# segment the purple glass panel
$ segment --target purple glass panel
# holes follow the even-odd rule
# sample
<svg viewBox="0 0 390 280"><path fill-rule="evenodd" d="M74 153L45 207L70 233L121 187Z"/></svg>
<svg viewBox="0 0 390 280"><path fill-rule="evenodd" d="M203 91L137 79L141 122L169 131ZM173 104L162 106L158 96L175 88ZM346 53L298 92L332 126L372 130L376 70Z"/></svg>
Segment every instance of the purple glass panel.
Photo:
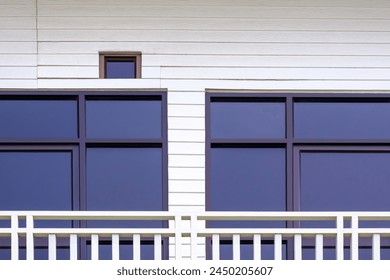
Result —
<svg viewBox="0 0 390 280"><path fill-rule="evenodd" d="M136 78L136 65L135 61L106 61L106 78L112 79L113 78Z"/></svg>

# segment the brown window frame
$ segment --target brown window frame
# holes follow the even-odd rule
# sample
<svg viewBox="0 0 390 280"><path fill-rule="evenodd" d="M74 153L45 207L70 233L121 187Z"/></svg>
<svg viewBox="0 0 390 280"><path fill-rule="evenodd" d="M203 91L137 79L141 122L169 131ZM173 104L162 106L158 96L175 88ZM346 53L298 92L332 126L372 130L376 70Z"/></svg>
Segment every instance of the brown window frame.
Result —
<svg viewBox="0 0 390 280"><path fill-rule="evenodd" d="M108 60L113 61L134 61L135 63L135 79L139 79L142 78L142 56L141 52L100 52L99 55L99 78L104 79L106 79L106 63Z"/></svg>

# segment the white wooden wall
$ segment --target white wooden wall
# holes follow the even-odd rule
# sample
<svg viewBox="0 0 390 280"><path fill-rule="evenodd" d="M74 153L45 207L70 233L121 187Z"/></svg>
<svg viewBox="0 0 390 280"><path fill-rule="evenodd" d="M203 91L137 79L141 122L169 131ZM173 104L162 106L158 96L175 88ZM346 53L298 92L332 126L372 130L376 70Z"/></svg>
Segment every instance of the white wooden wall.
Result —
<svg viewBox="0 0 390 280"><path fill-rule="evenodd" d="M155 89L164 88L168 89L169 163L169 200L170 210L204 210L205 166L205 150L204 97L205 89L256 90L365 90L390 91L390 0L149 0L0 0L0 88L76 89L91 88ZM143 55L143 79L131 80L98 80L98 51L140 51Z"/></svg>

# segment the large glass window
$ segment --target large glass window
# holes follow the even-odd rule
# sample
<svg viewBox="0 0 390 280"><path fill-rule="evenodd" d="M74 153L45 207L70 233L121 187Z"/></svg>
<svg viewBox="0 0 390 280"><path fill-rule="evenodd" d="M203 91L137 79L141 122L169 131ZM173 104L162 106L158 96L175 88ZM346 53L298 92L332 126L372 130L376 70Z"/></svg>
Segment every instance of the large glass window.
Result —
<svg viewBox="0 0 390 280"><path fill-rule="evenodd" d="M362 211L390 211L390 204L387 199L390 195L390 97L382 95L358 95L268 94L245 93L239 94L217 92L207 94L207 175L206 202L208 210L227 211ZM330 227L329 222L289 222L285 225L267 223L250 224L226 221L209 223L208 227L253 227L276 226L299 227ZM324 238L324 258L335 259L335 240ZM368 258L372 252L370 240L362 237L359 241L361 258ZM221 238L220 245L221 258L231 258L231 239ZM304 238L303 257L309 259L313 257L314 239ZM244 239L240 241L242 255L253 252L251 240ZM390 227L388 222L371 222L365 221L358 224L362 227ZM382 258L389 257L388 239L382 238ZM292 255L293 247L287 238L284 242L287 257ZM350 257L348 241L346 239L345 256ZM265 240L262 249L269 242L268 246L273 246L271 241Z"/></svg>
<svg viewBox="0 0 390 280"><path fill-rule="evenodd" d="M71 92L50 92L29 94L14 92L0 95L0 210L115 210L156 211L167 210L167 189L166 134L166 95L160 92L91 92L87 93ZM124 227L119 221L108 224L75 221L69 222L38 221L35 226L89 227L100 226ZM48 256L47 240L37 238L36 243L36 257L44 259ZM69 258L69 237L66 241L58 239L58 258ZM126 223L126 227L162 227L166 225L161 222L139 221L131 223ZM153 240L141 240L143 258L150 258L153 251ZM0 259L10 258L9 240L2 238L0 242ZM80 242L80 258L84 259L89 257L89 238L82 238ZM130 237L120 240L121 252L133 245ZM99 245L102 247L101 258L108 258L105 248L111 244L102 238ZM20 244L20 257L25 255L25 242L22 237ZM167 242L163 239L163 250L167 250ZM0 222L0 228L9 226ZM124 258L132 257L123 252Z"/></svg>

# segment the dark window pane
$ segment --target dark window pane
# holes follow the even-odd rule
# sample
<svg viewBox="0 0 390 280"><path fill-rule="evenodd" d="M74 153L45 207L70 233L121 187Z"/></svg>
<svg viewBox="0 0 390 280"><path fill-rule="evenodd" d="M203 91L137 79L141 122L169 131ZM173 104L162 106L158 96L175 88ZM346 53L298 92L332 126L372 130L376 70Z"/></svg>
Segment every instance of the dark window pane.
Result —
<svg viewBox="0 0 390 280"><path fill-rule="evenodd" d="M108 101L96 100L89 100L86 105L87 131L87 137L92 138L160 138L162 133L161 124L161 101L151 100L112 100Z"/></svg>
<svg viewBox="0 0 390 280"><path fill-rule="evenodd" d="M390 211L390 206L389 202L390 192L390 153L381 152L301 152L301 180L301 210L310 211Z"/></svg>
<svg viewBox="0 0 390 280"><path fill-rule="evenodd" d="M222 241L220 245L220 260L233 260L233 246L231 242L227 241ZM240 247L240 260L253 260L253 242L241 242ZM274 243L263 243L261 246L261 260L274 260ZM286 244L282 244L282 259L285 260L287 256L287 248Z"/></svg>
<svg viewBox="0 0 390 280"><path fill-rule="evenodd" d="M388 121L390 118L390 103L385 102L383 103L344 103L330 102L326 103L314 102L298 102L294 104L294 134L295 138L310 139L390 139L390 126Z"/></svg>
<svg viewBox="0 0 390 280"><path fill-rule="evenodd" d="M10 152L2 151L0 154L0 186L1 190L0 201L0 210L72 210L72 156L71 152Z"/></svg>
<svg viewBox="0 0 390 280"><path fill-rule="evenodd" d="M211 152L211 185L208 194L209 198L209 210L216 211L282 211L286 210L285 183L285 150L281 148L213 148ZM268 226L272 225L277 226L283 226L283 222L238 222L229 221L225 222L213 222L212 225L226 226L230 227L235 226Z"/></svg>
<svg viewBox="0 0 390 280"><path fill-rule="evenodd" d="M147 210L154 210L158 211L163 210L162 175L162 152L160 148L89 148L87 151L87 206L88 210L132 210L136 211Z"/></svg>
<svg viewBox="0 0 390 280"><path fill-rule="evenodd" d="M211 112L211 137L216 139L220 138L241 139L247 138L251 139L258 138L285 138L285 103L265 102L210 102Z"/></svg>
<svg viewBox="0 0 390 280"><path fill-rule="evenodd" d="M120 260L133 260L133 246L132 241L121 241L119 248L119 256ZM154 260L154 246L153 241L141 241L141 260ZM112 246L110 241L99 242L99 260L112 260ZM90 242L87 242L87 260L91 260L91 247Z"/></svg>
<svg viewBox="0 0 390 280"><path fill-rule="evenodd" d="M0 100L0 138L77 138L77 101L73 100Z"/></svg>
<svg viewBox="0 0 390 280"><path fill-rule="evenodd" d="M106 61L106 78L136 78L136 65L135 61Z"/></svg>

